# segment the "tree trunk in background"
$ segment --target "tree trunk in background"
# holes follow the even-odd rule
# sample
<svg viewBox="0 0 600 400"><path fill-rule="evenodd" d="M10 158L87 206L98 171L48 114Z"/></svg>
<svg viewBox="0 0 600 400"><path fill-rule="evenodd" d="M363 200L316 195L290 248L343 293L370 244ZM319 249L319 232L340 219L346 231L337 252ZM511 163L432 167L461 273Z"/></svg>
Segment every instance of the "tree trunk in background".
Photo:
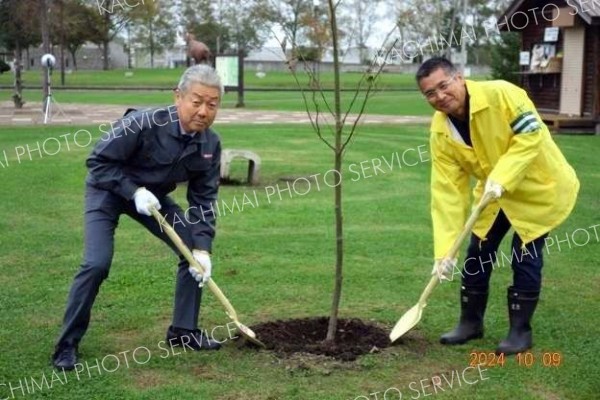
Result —
<svg viewBox="0 0 600 400"><path fill-rule="evenodd" d="M39 0L40 4L40 18L41 28L42 44L43 54L47 54L50 53L50 36L49 31L48 8L48 0ZM42 79L43 85L43 95L44 103L47 99L48 93L48 83L49 85L48 75L45 66L42 66L41 70L43 75ZM46 107L46 104L43 105Z"/></svg>
<svg viewBox="0 0 600 400"><path fill-rule="evenodd" d="M29 70L30 68L30 54L29 49L28 47L25 51L25 53L26 59L24 64L23 65L23 66L25 70Z"/></svg>
<svg viewBox="0 0 600 400"><path fill-rule="evenodd" d="M109 47L110 39L106 36L108 36L108 32L107 32L102 43L103 51L103 70L109 70ZM104 21L106 29L108 30L111 25L111 16L112 15L105 11L104 16Z"/></svg>
<svg viewBox="0 0 600 400"><path fill-rule="evenodd" d="M77 50L73 50L70 48L68 49L72 59L73 65L73 70L76 71L77 71L77 69L76 54Z"/></svg>
<svg viewBox="0 0 600 400"><path fill-rule="evenodd" d="M23 107L24 103L22 96L22 78L21 74L22 68L21 58L22 54L20 43L17 41L15 48L14 54L15 58L14 65L15 72L14 91L12 98L16 109L20 109Z"/></svg>
<svg viewBox="0 0 600 400"><path fill-rule="evenodd" d="M59 16L60 20L60 51L61 73L61 86L65 86L65 65L64 48L65 44L64 19L64 4L62 1L61 3Z"/></svg>

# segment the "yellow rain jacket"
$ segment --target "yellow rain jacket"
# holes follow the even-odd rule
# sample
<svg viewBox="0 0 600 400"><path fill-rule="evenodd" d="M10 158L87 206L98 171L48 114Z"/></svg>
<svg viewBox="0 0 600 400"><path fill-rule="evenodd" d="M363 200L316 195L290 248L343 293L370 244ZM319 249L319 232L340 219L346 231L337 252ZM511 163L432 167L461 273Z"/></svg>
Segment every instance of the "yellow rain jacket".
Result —
<svg viewBox="0 0 600 400"><path fill-rule="evenodd" d="M475 82L467 80L466 84L470 99L470 129L472 148L453 138L448 118L444 113L436 112L432 119L430 140L432 159L431 190L431 207L434 235L434 258L439 259L444 257L461 231L469 213L470 199L470 175L478 180L473 192L475 205L480 201L487 178L497 182L506 190L503 196L490 204L482 213L472 232L484 240L501 208L525 245L553 229L566 219L574 207L579 189L579 182L574 171L558 148L525 91L506 81Z"/></svg>

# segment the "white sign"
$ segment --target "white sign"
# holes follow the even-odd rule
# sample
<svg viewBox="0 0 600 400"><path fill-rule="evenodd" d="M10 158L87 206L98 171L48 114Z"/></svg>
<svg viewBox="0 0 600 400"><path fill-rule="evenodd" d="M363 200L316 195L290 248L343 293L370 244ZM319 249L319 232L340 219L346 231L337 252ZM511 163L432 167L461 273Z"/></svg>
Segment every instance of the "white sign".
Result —
<svg viewBox="0 0 600 400"><path fill-rule="evenodd" d="M216 56L216 70L221 79L223 86L238 87L238 56L236 55L234 56Z"/></svg>
<svg viewBox="0 0 600 400"><path fill-rule="evenodd" d="M556 42L558 41L559 31L559 27L546 27L544 33L544 42Z"/></svg>
<svg viewBox="0 0 600 400"><path fill-rule="evenodd" d="M521 51L519 54L519 65L522 66L528 66L530 63L530 52L528 51Z"/></svg>

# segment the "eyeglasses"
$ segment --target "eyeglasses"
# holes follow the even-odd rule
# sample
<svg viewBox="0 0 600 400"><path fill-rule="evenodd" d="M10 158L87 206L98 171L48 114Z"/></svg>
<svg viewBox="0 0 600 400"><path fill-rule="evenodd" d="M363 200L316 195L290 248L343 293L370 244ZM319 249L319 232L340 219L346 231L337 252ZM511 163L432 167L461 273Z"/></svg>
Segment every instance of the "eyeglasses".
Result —
<svg viewBox="0 0 600 400"><path fill-rule="evenodd" d="M435 98L439 90L441 92L445 92L448 90L456 76L457 75L452 75L449 79L443 82L442 82L434 89L429 90L423 93L425 97L429 100L431 100Z"/></svg>

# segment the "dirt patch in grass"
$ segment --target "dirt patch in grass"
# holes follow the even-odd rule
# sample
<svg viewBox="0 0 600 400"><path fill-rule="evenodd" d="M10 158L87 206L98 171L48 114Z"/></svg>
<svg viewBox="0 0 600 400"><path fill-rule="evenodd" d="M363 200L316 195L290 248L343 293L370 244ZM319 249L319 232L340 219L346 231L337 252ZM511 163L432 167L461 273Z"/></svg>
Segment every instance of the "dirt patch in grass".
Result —
<svg viewBox="0 0 600 400"><path fill-rule="evenodd" d="M391 346L395 347L399 346L418 356L425 356L426 352L430 345L423 333L417 330L412 330L407 333L400 338L395 341Z"/></svg>
<svg viewBox="0 0 600 400"><path fill-rule="evenodd" d="M307 353L327 356L344 361L353 361L360 355L377 352L381 349L389 346L390 342L386 331L379 327L368 324L359 319L339 319L335 343L325 342L328 324L328 318L324 317L311 318L284 320L263 323L250 327L261 341L266 345L268 349L284 355L290 355L296 353Z"/></svg>
<svg viewBox="0 0 600 400"><path fill-rule="evenodd" d="M143 370L135 370L132 375L132 379L130 381L136 389L140 390L154 388L173 383L172 379L166 377L163 371L147 369Z"/></svg>

